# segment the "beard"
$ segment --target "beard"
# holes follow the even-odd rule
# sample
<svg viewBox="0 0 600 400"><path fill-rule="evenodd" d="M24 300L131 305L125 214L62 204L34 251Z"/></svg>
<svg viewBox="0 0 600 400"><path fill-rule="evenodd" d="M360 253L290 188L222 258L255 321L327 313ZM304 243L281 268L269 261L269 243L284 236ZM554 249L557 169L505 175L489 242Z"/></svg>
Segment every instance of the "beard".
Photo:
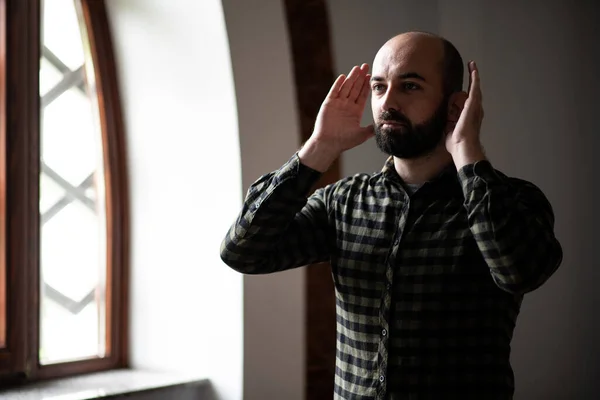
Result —
<svg viewBox="0 0 600 400"><path fill-rule="evenodd" d="M385 127L381 124L377 124L375 128L375 135L376 143L379 149L386 154L403 159L412 159L421 157L430 153L437 147L444 138L445 129L447 121L448 99L444 99L432 117L420 124L414 124L406 117L397 111L393 109L388 110L381 113L379 120L394 121L404 124L403 126L395 127Z"/></svg>

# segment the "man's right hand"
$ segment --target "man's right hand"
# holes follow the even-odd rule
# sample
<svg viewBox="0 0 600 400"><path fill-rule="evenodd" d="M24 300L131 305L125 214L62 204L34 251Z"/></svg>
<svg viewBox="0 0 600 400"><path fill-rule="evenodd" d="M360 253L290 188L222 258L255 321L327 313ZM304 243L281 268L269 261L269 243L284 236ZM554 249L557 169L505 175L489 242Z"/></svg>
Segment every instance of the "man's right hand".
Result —
<svg viewBox="0 0 600 400"><path fill-rule="evenodd" d="M361 144L374 135L373 126L361 127L360 122L370 90L370 77L367 64L363 64L361 67L355 66L347 76L341 74L334 83L321 107L315 123L315 128L310 138L299 152L299 158L303 164L318 171L325 172L335 160L339 157L342 152L357 146Z"/></svg>

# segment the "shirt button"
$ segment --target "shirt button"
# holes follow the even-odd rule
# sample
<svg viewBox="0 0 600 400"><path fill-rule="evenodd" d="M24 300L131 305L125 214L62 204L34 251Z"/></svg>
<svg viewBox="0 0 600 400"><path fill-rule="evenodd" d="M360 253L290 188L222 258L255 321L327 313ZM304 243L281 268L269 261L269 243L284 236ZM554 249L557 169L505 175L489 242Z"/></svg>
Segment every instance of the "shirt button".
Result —
<svg viewBox="0 0 600 400"><path fill-rule="evenodd" d="M392 286L392 285L388 283L387 285L386 283L386 288L387 290L391 290Z"/></svg>
<svg viewBox="0 0 600 400"><path fill-rule="evenodd" d="M382 329L382 333L381 331L382 336L386 336L387 334L387 330L386 329Z"/></svg>
<svg viewBox="0 0 600 400"><path fill-rule="evenodd" d="M383 383L385 381L385 377L382 375L380 375L379 380L379 381Z"/></svg>

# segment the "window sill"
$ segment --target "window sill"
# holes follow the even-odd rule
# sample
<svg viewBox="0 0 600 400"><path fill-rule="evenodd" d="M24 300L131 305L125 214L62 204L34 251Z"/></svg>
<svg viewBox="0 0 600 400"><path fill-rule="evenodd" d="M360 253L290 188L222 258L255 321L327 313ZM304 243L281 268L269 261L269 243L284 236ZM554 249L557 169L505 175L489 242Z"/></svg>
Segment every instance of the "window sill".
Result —
<svg viewBox="0 0 600 400"><path fill-rule="evenodd" d="M6 391L0 391L0 399L7 400L77 400L108 399L119 399L126 396L128 400L141 399L162 399L166 398L211 400L215 398L211 385L209 381L175 374L127 369L122 369L35 383Z"/></svg>

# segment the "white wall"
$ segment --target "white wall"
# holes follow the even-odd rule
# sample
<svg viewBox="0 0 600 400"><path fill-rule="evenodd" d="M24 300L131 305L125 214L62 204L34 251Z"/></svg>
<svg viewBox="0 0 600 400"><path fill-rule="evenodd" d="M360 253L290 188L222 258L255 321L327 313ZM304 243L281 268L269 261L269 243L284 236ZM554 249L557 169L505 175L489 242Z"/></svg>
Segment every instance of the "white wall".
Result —
<svg viewBox="0 0 600 400"><path fill-rule="evenodd" d="M237 100L240 138L243 188L245 193L249 185L261 175L278 168L293 155L300 143L289 41L282 2L270 0L222 0L229 37ZM282 399L291 400L304 399L304 375L305 355L304 332L304 301L305 273L304 268L265 276L244 276L244 400ZM236 215L230 214L231 222Z"/></svg>
<svg viewBox="0 0 600 400"><path fill-rule="evenodd" d="M211 378L223 399L273 399L304 399L304 270L298 270L262 277L242 277L225 266L218 257L219 243L239 211L243 196L249 185L261 175L277 168L293 155L299 145L299 136L289 47L282 3L269 0L248 2L240 0L206 1L113 0L108 3L115 37L128 134L133 214L132 315L132 360L135 367L178 371Z"/></svg>
<svg viewBox="0 0 600 400"><path fill-rule="evenodd" d="M516 377L516 399L595 399L600 387L597 377L600 368L600 315L597 311L600 295L595 286L600 276L600 258L594 248L594 228L600 224L600 217L592 205L597 204L598 196L593 187L599 180L592 175L593 155L600 144L598 119L600 80L599 11L592 1L475 1L465 0L411 1L366 1L329 0L335 59L338 73L346 72L352 65L371 61L376 51L389 37L404 31L415 29L440 33L457 45L465 60L476 59L480 68L486 114L483 129L483 142L494 166L508 174L530 180L540 186L553 205L556 216L556 233L564 248L565 255L563 265L552 279L540 289L526 296L515 333L512 361ZM342 156L344 174L381 169L383 158L372 141ZM365 112L365 123L372 121L370 107Z"/></svg>
<svg viewBox="0 0 600 400"><path fill-rule="evenodd" d="M106 2L112 24L126 127L131 195L131 359L132 367L175 372L211 379L222 399L237 400L242 399L242 277L224 267L219 257L219 246L223 234L241 203L241 180L236 105L228 44L221 4L218 0L195 1L191 0L112 0Z"/></svg>

